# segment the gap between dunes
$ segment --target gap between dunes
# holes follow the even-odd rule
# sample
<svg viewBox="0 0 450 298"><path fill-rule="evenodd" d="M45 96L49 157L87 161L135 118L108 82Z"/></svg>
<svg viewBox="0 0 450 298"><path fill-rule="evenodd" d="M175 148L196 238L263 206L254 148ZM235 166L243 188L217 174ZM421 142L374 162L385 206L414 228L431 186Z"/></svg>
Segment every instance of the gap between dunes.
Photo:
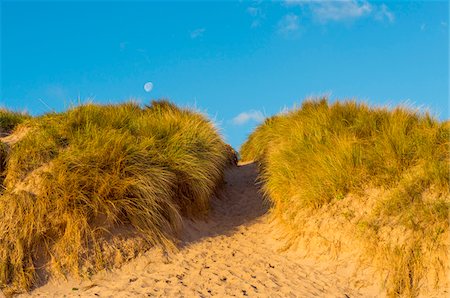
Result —
<svg viewBox="0 0 450 298"><path fill-rule="evenodd" d="M60 297L227 297L231 296L270 297L365 297L380 295L380 290L370 279L360 280L345 271L346 265L335 261L326 262L302 258L294 252L285 252L277 250L281 242L274 233L267 214L268 209L255 184L257 169L256 164L244 164L227 170L225 187L221 196L213 199L210 215L207 221L186 221L181 237L180 250L169 255L157 248L153 248L117 269L99 272L89 280L51 280L45 285L21 296Z"/></svg>

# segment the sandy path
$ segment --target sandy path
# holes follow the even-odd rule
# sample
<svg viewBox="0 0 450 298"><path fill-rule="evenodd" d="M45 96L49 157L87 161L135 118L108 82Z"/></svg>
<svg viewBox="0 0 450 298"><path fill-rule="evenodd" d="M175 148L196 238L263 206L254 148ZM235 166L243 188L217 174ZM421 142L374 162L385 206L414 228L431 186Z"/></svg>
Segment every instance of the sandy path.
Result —
<svg viewBox="0 0 450 298"><path fill-rule="evenodd" d="M188 222L184 229L180 250L169 257L159 249L153 249L126 264L119 269L96 274L91 280L81 282L72 280L61 282L51 281L44 286L33 291L30 295L49 297L207 297L213 296L222 297L234 296L267 297L353 297L362 295L358 291L349 289L349 283L344 277L339 277L331 271L317 269L321 268L312 262L299 258L292 254L277 252L276 243L270 229L266 214L267 210L254 182L256 177L256 169L254 165L245 165L229 170L226 174L226 185L223 198L212 200L212 210L208 222Z"/></svg>

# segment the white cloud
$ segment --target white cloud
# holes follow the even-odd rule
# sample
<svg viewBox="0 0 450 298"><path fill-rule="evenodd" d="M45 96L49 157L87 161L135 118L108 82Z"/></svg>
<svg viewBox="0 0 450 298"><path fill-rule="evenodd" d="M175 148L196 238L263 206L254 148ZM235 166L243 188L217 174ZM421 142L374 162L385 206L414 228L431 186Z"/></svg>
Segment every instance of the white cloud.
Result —
<svg viewBox="0 0 450 298"><path fill-rule="evenodd" d="M195 39L199 37L203 36L203 35L206 30L205 28L199 28L197 29L196 29L190 32L190 37L193 39Z"/></svg>
<svg viewBox="0 0 450 298"><path fill-rule="evenodd" d="M283 17L278 24L278 30L281 34L288 35L295 32L299 30L300 26L299 22L299 18L297 15L293 14L288 14Z"/></svg>
<svg viewBox="0 0 450 298"><path fill-rule="evenodd" d="M265 19L265 15L260 7L254 6L252 6L247 8L247 12L252 18L253 19L250 26L251 28L255 28L259 27L262 23L262 20ZM254 3L257 4L259 3Z"/></svg>
<svg viewBox="0 0 450 298"><path fill-rule="evenodd" d="M337 21L355 19L362 17L366 15L370 14L373 8L367 1L344 0L342 1L335 1L315 2L315 4L312 8L313 13L318 20L322 22L333 21Z"/></svg>
<svg viewBox="0 0 450 298"><path fill-rule="evenodd" d="M257 7L249 7L248 6L247 11L251 16L256 17L256 16L261 15L261 9Z"/></svg>
<svg viewBox="0 0 450 298"><path fill-rule="evenodd" d="M382 21L386 20L392 23L395 21L395 17L394 15L385 4L381 4L377 9L374 18L375 16L375 19Z"/></svg>
<svg viewBox="0 0 450 298"><path fill-rule="evenodd" d="M395 16L385 4L378 5L374 4L370 4L367 0L333 0L335 1L325 0L321 1L315 0L285 0L285 4L288 6L301 6L308 7L314 18L320 22L325 23L331 21L344 21L355 20L364 17L371 16L376 19L382 21L386 20L392 22L395 20Z"/></svg>
<svg viewBox="0 0 450 298"><path fill-rule="evenodd" d="M303 5L316 2L320 2L320 0L285 0L284 2L288 5L293 5L291 6L298 5Z"/></svg>
<svg viewBox="0 0 450 298"><path fill-rule="evenodd" d="M237 125L241 125L245 124L250 121L258 122L262 122L265 118L262 112L261 111L251 110L252 111L244 112L243 112L238 115L231 120L233 124Z"/></svg>

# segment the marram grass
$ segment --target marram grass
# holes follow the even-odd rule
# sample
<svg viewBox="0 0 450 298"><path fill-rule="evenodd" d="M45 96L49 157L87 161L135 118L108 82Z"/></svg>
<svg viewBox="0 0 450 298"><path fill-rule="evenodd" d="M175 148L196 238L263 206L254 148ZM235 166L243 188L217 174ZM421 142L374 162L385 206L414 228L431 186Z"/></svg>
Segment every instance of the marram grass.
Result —
<svg viewBox="0 0 450 298"><path fill-rule="evenodd" d="M4 108L0 108L0 137L4 136L8 134L18 125L24 121L30 118L30 117L27 113L23 112L10 111L10 110Z"/></svg>
<svg viewBox="0 0 450 298"><path fill-rule="evenodd" d="M148 243L170 247L180 226L182 216L199 217L207 215L210 199L222 182L224 169L231 158L230 151L210 121L200 114L186 109L181 109L166 101L159 101L143 108L133 102L117 105L103 105L88 104L73 108L63 113L53 113L29 120L18 127L28 132L10 147L5 167L4 176L4 190L0 197L0 285L10 291L29 289L36 282L37 272L36 262L43 256L50 260L48 267L50 272L68 274L84 274L81 269L85 261L92 259L97 270L103 269L105 262L102 255L100 242L112 227L123 224L130 225L145 238Z"/></svg>
<svg viewBox="0 0 450 298"><path fill-rule="evenodd" d="M350 194L361 196L365 216L353 219L352 210L340 210L335 217L345 214L349 223L356 232L354 237L365 243L365 254L383 273L388 296L418 296L423 285L435 288L443 287L448 277L449 226L450 128L449 122L440 122L429 115L404 107L398 107L393 109L377 108L353 101L328 103L327 99L305 101L300 107L268 119L256 129L242 147L240 153L243 160L257 160L261 166L260 178L263 182L263 190L273 203L273 215L290 235L290 239L298 238L309 216L319 216L332 206L351 198ZM373 204L364 203L364 190L376 188L384 190ZM402 237L394 237L395 232Z"/></svg>

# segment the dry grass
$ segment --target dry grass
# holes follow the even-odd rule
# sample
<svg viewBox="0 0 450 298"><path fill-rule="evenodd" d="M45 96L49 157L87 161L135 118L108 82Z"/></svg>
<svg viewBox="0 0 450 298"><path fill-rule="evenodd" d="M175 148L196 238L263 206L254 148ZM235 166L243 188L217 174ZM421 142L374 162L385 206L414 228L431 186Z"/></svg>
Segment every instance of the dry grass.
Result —
<svg viewBox="0 0 450 298"><path fill-rule="evenodd" d="M224 169L230 158L227 147L210 121L198 113L177 107L166 101L159 101L143 108L134 103L101 106L89 104L73 108L63 113L53 113L29 120L21 126L27 126L28 132L12 145L6 164L4 190L0 197L0 285L10 292L31 288L36 281L36 263L43 258L50 260L46 268L53 273L84 275L94 272L83 272L83 263L94 262L94 271L104 268L107 262L102 255L101 246L102 237L115 227L126 224L130 225L152 245L172 246L183 216L199 217L207 215L210 198L222 182Z"/></svg>
<svg viewBox="0 0 450 298"><path fill-rule="evenodd" d="M4 136L10 133L11 133L16 126L26 120L31 118L27 113L23 112L19 112L11 111L7 109L3 108L0 108L0 137Z"/></svg>
<svg viewBox="0 0 450 298"><path fill-rule="evenodd" d="M31 118L27 113L23 112L18 112L9 110L5 108L0 108L0 138L10 135L13 130L20 124L25 121ZM4 174L6 163L6 161L9 149L7 144L3 142L0 142L0 184L4 178Z"/></svg>
<svg viewBox="0 0 450 298"><path fill-rule="evenodd" d="M261 165L260 177L264 183L263 189L274 205L273 214L293 239L300 234L309 215L316 216L342 201L357 195L364 202L364 190L376 188L383 189L385 196L376 197L376 201L362 206L366 209L363 216L354 219L352 210L339 210L334 216L346 216L349 227L355 230L355 238L360 239L364 247L364 254L380 269L389 296L418 296L424 288L442 288L447 281L449 265L448 258L449 213L450 203L449 189L450 165L449 141L450 135L449 122L441 123L429 115L404 107L398 107L392 110L385 108L375 108L353 101L337 102L330 105L326 99L304 101L301 107L269 119L255 130L241 149L241 155L244 160L258 160Z"/></svg>

